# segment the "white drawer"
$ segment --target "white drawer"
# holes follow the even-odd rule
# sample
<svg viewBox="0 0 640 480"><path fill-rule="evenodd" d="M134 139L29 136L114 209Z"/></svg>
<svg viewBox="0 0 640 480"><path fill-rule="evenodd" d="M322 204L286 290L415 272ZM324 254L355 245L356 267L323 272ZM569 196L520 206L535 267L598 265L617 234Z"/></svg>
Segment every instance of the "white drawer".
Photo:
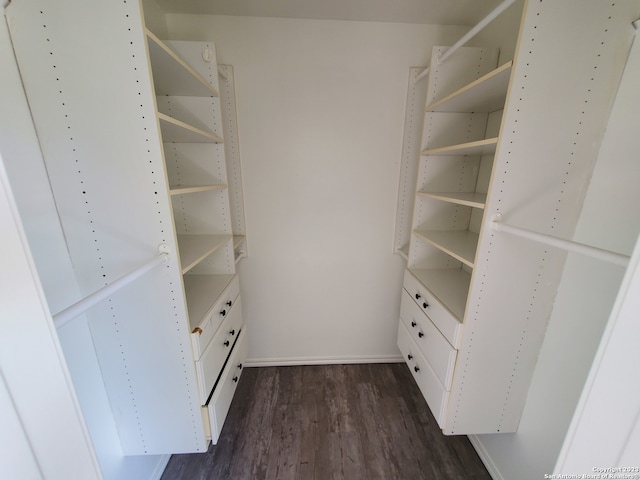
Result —
<svg viewBox="0 0 640 480"><path fill-rule="evenodd" d="M243 367L247 355L248 345L247 330L244 326L234 349L211 399L206 408L211 439L214 445L217 443L235 392Z"/></svg>
<svg viewBox="0 0 640 480"><path fill-rule="evenodd" d="M223 321L199 360L195 362L200 394L200 401L203 406L205 404L228 356L239 332L242 326L242 317L241 298L238 297L230 311L225 316Z"/></svg>
<svg viewBox="0 0 640 480"><path fill-rule="evenodd" d="M201 323L192 331L191 336L194 356L194 360L199 360L203 352L216 332L218 327L237 299L240 292L239 280L236 274L232 280L222 293Z"/></svg>
<svg viewBox="0 0 640 480"><path fill-rule="evenodd" d="M403 322L399 322L398 335L398 346L416 382L439 426L443 429L449 393L442 385L415 343L413 341Z"/></svg>
<svg viewBox="0 0 640 480"><path fill-rule="evenodd" d="M416 343L443 385L446 390L450 390L451 383L457 354L457 350L453 348L416 303L412 299L406 291L403 291L401 303L401 318L415 343Z"/></svg>
<svg viewBox="0 0 640 480"><path fill-rule="evenodd" d="M462 324L428 289L411 274L409 270L405 270L404 281L404 288L408 293L416 304L425 312L438 329L443 334L450 344L458 349L462 332Z"/></svg>

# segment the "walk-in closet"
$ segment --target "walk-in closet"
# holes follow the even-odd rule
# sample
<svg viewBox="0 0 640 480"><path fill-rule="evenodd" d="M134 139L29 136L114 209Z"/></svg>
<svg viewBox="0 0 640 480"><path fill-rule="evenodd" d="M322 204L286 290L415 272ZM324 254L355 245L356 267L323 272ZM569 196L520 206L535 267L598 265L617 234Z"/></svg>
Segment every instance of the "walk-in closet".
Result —
<svg viewBox="0 0 640 480"><path fill-rule="evenodd" d="M306 383L297 390L327 395L326 412L311 401L301 416L321 442L339 441L326 452L363 452L359 471L448 476L447 466L402 469L397 462L428 458L362 444L375 430L366 412L384 412L382 444L397 435L410 439L416 424L428 423L442 448L458 452L454 468L501 480L550 478L543 475L598 473L595 468L637 468L639 395L633 377L638 358L637 304L640 164L637 157L640 66L640 1L562 0L437 0L296 2L139 0L54 2L15 0L6 3L0 28L1 104L0 122L2 266L0 353L1 407L6 423L0 476L51 479L159 480L173 455L210 455L219 444L231 450L240 427L248 432L261 424L254 407L284 414L291 402L314 399L312 393L295 395L273 378ZM358 466L328 468L332 453L308 461L307 454L264 462L283 479L357 474ZM355 415L341 424L336 404ZM267 440L255 442L268 458ZM292 448L311 448L302 440Z"/></svg>

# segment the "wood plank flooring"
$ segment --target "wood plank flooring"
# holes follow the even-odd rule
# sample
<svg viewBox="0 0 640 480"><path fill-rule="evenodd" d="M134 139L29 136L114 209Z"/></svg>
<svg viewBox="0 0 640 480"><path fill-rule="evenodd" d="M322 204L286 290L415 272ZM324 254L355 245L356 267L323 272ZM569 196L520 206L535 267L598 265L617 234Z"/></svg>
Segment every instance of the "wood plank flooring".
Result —
<svg viewBox="0 0 640 480"><path fill-rule="evenodd" d="M466 436L444 436L437 425L405 364L386 364L335 365L247 368L242 375L218 444L210 447L208 453L172 455L161 480L327 480L332 479L361 480L436 480L491 479Z"/></svg>

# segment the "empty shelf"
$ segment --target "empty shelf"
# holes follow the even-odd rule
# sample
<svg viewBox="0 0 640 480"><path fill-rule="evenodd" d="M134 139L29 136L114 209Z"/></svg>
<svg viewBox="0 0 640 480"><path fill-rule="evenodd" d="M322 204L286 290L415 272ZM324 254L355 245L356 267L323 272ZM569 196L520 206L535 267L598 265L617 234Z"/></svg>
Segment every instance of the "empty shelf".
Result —
<svg viewBox="0 0 640 480"><path fill-rule="evenodd" d="M219 274L215 275L195 274L184 275L184 285L190 322L192 328L199 325L204 318L209 312L222 293L234 277L234 274Z"/></svg>
<svg viewBox="0 0 640 480"><path fill-rule="evenodd" d="M148 39L149 53L155 90L157 95L171 95L219 97L219 92L204 78L151 32L147 28L146 33Z"/></svg>
<svg viewBox="0 0 640 480"><path fill-rule="evenodd" d="M468 206L476 208L484 209L486 201L486 194L473 192L417 192L417 195L422 197L429 198L456 204Z"/></svg>
<svg viewBox="0 0 640 480"><path fill-rule="evenodd" d="M186 123L168 116L162 113L158 112L163 141L169 143L223 143L222 139L213 133L202 130Z"/></svg>
<svg viewBox="0 0 640 480"><path fill-rule="evenodd" d="M214 184L212 185L174 185L170 186L169 192L171 196L187 194L215 190L221 190L227 188L227 185L223 184Z"/></svg>
<svg viewBox="0 0 640 480"><path fill-rule="evenodd" d="M185 274L212 253L221 247L231 239L231 235L201 234L182 234L177 236L180 254L180 258L182 269L182 273Z"/></svg>
<svg viewBox="0 0 640 480"><path fill-rule="evenodd" d="M504 108L504 105L511 72L512 60L449 95L425 107L427 112L492 112Z"/></svg>
<svg viewBox="0 0 640 480"><path fill-rule="evenodd" d="M450 155L482 155L495 153L498 138L496 137L466 143L424 150L419 153L422 155L428 156L443 155L441 156Z"/></svg>
<svg viewBox="0 0 640 480"><path fill-rule="evenodd" d="M463 269L419 269L410 271L443 305L448 308L459 321L463 321L470 282L471 275Z"/></svg>
<svg viewBox="0 0 640 480"><path fill-rule="evenodd" d="M416 230L414 233L430 243L437 248L470 267L474 267L475 256L478 239L478 234L467 230L427 231L420 231Z"/></svg>

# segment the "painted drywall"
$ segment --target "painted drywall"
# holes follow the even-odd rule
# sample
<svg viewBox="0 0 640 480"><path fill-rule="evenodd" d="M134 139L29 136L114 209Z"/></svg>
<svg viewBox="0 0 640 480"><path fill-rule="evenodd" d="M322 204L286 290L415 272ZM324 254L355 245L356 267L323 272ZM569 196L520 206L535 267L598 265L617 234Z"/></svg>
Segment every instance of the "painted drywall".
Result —
<svg viewBox="0 0 640 480"><path fill-rule="evenodd" d="M561 449L625 272L623 268L571 254L567 260L549 324L517 433L500 435L481 435L473 438L474 443L491 466L496 478L531 480L543 478L545 474L551 474ZM632 131L638 108L630 105L633 89L628 92L622 91L617 96L600 149L597 162L574 236L575 241L629 255L633 250L640 228L640 217L629 214L628 206L640 203L640 192L634 182L640 173L640 167L636 159L635 137ZM563 473L592 474L590 469L584 472L568 471ZM624 51L619 60L625 62Z"/></svg>
<svg viewBox="0 0 640 480"><path fill-rule="evenodd" d="M237 98L238 128L243 176L249 256L240 263L244 315L251 332L249 358L254 364L392 360L399 358L396 339L403 260L393 252L393 235L406 94L410 66L426 66L433 44L451 44L468 28L399 24L243 17L167 15L167 23L171 39L216 41L219 63L233 65Z"/></svg>

